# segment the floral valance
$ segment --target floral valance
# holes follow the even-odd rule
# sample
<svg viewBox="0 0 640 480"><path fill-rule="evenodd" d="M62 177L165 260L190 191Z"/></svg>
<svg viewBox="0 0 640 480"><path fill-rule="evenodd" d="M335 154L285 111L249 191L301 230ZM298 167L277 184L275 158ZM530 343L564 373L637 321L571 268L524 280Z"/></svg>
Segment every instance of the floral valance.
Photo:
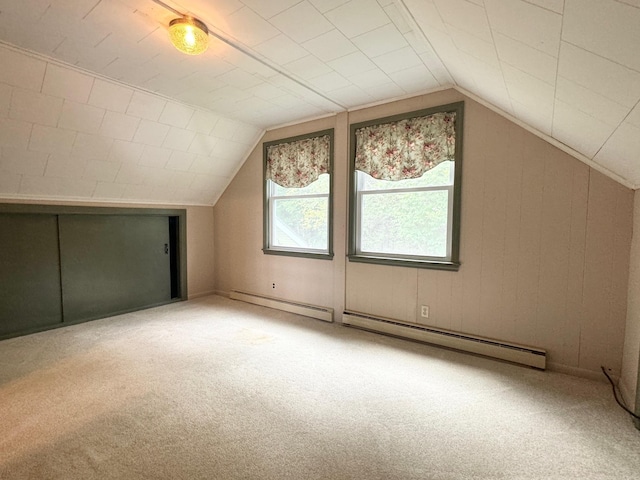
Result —
<svg viewBox="0 0 640 480"><path fill-rule="evenodd" d="M420 117L416 117L388 123L368 126L357 129L355 133L356 143L355 168L366 173L377 179L393 181L420 177L428 170L447 160L454 160L455 148L455 112L444 112Z"/></svg>
<svg viewBox="0 0 640 480"><path fill-rule="evenodd" d="M281 143L267 147L266 170L266 178L285 188L302 188L314 182L321 174L328 173L330 158L330 139L328 134L322 136L286 143Z"/></svg>

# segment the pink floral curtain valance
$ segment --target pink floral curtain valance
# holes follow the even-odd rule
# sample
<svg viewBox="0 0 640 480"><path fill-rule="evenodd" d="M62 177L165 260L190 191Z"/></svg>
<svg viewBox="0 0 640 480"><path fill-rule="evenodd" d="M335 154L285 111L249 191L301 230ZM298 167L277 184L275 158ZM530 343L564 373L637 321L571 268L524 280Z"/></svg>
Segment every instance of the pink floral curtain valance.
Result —
<svg viewBox="0 0 640 480"><path fill-rule="evenodd" d="M366 173L377 179L394 181L421 177L428 170L447 160L453 160L455 152L455 112L443 112L426 116L411 118L394 122L363 127L356 130L356 145L355 168Z"/></svg>
<svg viewBox="0 0 640 480"><path fill-rule="evenodd" d="M266 178L285 188L302 188L314 182L321 174L328 173L329 169L330 149L330 139L328 135L321 136L287 143L283 143L267 147L266 172Z"/></svg>

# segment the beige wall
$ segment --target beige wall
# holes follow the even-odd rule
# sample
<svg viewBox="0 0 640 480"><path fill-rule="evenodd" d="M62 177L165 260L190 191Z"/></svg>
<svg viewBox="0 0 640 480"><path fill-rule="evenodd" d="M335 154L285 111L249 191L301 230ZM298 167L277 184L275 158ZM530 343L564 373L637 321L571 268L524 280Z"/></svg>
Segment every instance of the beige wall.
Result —
<svg viewBox="0 0 640 480"><path fill-rule="evenodd" d="M187 270L188 298L192 298L215 293L214 243L214 230L213 207L207 206L191 206L186 208L187 212Z"/></svg>
<svg viewBox="0 0 640 480"><path fill-rule="evenodd" d="M640 406L637 399L638 395L639 366L640 360L640 194L636 191L634 205L633 230L629 276L628 305L623 356L622 374L620 386L626 404L631 408Z"/></svg>
<svg viewBox="0 0 640 480"><path fill-rule="evenodd" d="M238 290L329 307L341 305L343 297L344 274L336 273L344 270L344 226L346 211L343 199L346 191L345 172L334 176L334 193L336 201L334 211L337 226L334 238L335 257L333 261L269 255L262 254L263 234L262 143L259 143L214 208L216 256L216 289L225 295L231 290ZM332 117L268 132L264 135L263 142L336 127L336 122L342 122L342 131L347 128L344 114L338 117ZM337 171L344 171L345 160L340 148L344 149L347 134L336 129L334 139L336 148L335 161ZM334 285L343 285L335 292ZM277 288L272 288L274 282Z"/></svg>
<svg viewBox="0 0 640 480"><path fill-rule="evenodd" d="M190 298L213 293L215 284L214 273L213 224L213 206L186 206L110 203L86 202L43 201L39 200L29 201L24 200L19 202L14 199L0 199L0 203L21 203L51 205L64 205L131 208L184 208L187 212L187 281L188 297Z"/></svg>
<svg viewBox="0 0 640 480"><path fill-rule="evenodd" d="M344 307L350 310L546 348L552 365L577 373L596 373L602 363L620 372L626 315L627 282L632 225L633 192L609 179L499 115L451 90L360 110L267 133L265 141L336 126L334 241L337 256L330 261L262 255L262 154L260 143L214 208L216 255L216 289L224 293L236 289L330 307L340 313ZM348 124L461 100L465 100L461 239L461 267L459 272L451 272L344 262L347 203L346 190L348 143ZM418 305L430 305L430 317L426 322L417 315Z"/></svg>

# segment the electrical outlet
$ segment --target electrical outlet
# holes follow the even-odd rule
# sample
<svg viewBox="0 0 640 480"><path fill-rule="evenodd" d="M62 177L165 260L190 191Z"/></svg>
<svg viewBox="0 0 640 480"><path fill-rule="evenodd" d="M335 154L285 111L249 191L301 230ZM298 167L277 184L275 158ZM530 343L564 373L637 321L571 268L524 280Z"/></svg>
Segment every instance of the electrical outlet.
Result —
<svg viewBox="0 0 640 480"><path fill-rule="evenodd" d="M276 284L274 283L272 283L272 289L275 289L276 288Z"/></svg>
<svg viewBox="0 0 640 480"><path fill-rule="evenodd" d="M421 317L428 318L429 318L429 306L423 305L421 307Z"/></svg>

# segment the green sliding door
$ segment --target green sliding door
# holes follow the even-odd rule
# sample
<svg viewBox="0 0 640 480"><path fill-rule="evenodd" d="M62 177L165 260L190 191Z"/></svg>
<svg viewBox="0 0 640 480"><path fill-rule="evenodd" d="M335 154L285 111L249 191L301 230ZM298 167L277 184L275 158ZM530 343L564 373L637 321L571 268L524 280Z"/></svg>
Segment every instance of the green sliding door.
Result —
<svg viewBox="0 0 640 480"><path fill-rule="evenodd" d="M166 303L172 299L170 254L171 248L169 221L168 216L134 215L59 215L59 226L62 290L62 299L65 322L74 323Z"/></svg>
<svg viewBox="0 0 640 480"><path fill-rule="evenodd" d="M39 215L0 213L0 338L10 336L18 332L27 332L40 330L60 324L62 320L60 297L60 273L57 215Z"/></svg>

